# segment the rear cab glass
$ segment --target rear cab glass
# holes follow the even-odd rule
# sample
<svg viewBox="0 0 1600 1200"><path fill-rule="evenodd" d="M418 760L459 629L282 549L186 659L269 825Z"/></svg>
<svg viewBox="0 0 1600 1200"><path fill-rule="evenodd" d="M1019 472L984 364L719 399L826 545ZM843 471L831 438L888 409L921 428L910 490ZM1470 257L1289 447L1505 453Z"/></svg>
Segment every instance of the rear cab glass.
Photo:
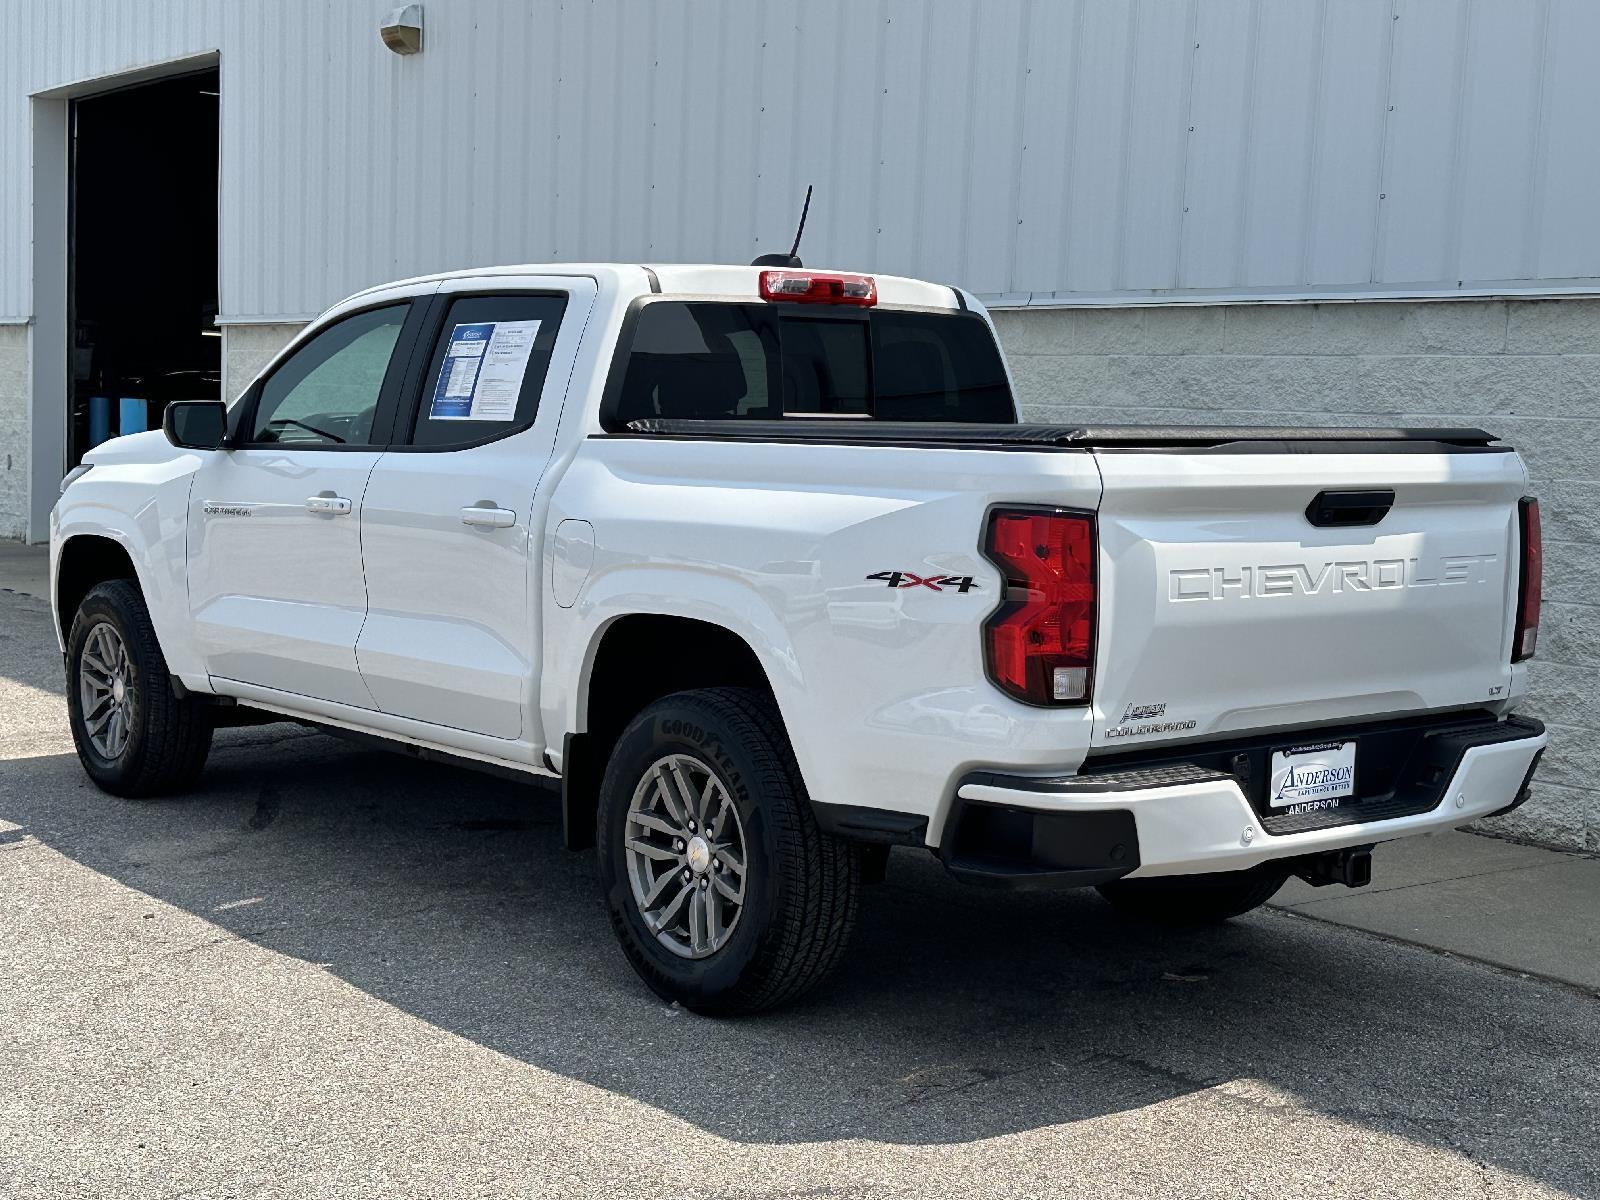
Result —
<svg viewBox="0 0 1600 1200"><path fill-rule="evenodd" d="M619 351L609 425L618 429L640 419L774 419L791 416L921 421L1009 423L1015 421L1015 407L1000 353L987 323L976 313L914 309L830 309L814 305L662 300L641 305Z"/></svg>

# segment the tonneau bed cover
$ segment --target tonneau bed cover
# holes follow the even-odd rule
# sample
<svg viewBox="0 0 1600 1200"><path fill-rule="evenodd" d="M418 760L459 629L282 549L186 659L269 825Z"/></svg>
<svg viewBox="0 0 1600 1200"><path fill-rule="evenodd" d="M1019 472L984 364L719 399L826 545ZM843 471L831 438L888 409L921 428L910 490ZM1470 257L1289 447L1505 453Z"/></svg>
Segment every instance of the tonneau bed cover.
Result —
<svg viewBox="0 0 1600 1200"><path fill-rule="evenodd" d="M790 418L775 420L646 418L628 422L626 429L635 434L679 438L773 442L816 442L834 444L883 444L1028 449L1048 448L1155 450L1229 448L1237 451L1323 453L1349 448L1368 453L1388 451L1511 451L1488 432L1475 428L1317 428L1197 426L1084 426L901 421L837 418Z"/></svg>

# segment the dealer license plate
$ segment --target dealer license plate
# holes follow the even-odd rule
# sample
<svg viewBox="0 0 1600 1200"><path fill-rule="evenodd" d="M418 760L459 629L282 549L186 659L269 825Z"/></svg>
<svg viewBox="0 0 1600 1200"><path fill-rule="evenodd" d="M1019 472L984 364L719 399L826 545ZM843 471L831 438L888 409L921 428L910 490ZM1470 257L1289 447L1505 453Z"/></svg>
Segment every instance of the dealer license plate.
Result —
<svg viewBox="0 0 1600 1200"><path fill-rule="evenodd" d="M1343 801L1355 795L1356 741L1319 743L1276 750L1272 755L1269 798L1271 808L1302 812L1339 807Z"/></svg>

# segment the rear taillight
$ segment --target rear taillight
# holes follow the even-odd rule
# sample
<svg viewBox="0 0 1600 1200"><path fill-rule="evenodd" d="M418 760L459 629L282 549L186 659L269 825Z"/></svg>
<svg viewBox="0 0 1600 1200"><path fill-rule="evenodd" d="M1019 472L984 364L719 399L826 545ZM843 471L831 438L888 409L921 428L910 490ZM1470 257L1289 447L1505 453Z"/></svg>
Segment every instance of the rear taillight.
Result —
<svg viewBox="0 0 1600 1200"><path fill-rule="evenodd" d="M1075 705L1089 702L1094 650L1096 591L1096 540L1093 516L1052 510L1006 509L992 512L985 549L987 557L999 566L1005 578L1005 601L984 625L987 665L992 681L1015 698L1035 705Z"/></svg>
<svg viewBox="0 0 1600 1200"><path fill-rule="evenodd" d="M759 290L763 300L844 305L871 307L877 303L875 281L872 276L793 270L767 270L760 273Z"/></svg>
<svg viewBox="0 0 1600 1200"><path fill-rule="evenodd" d="M1519 662L1531 658L1535 653L1542 600L1542 539L1538 499L1524 496L1519 503L1521 546L1517 617L1512 662Z"/></svg>

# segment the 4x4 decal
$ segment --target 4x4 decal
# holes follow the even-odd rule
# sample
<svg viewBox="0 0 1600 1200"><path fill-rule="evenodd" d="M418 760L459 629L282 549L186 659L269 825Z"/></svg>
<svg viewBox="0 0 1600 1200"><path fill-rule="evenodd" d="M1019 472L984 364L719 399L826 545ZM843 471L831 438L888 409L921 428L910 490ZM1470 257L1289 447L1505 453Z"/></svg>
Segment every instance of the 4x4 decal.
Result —
<svg viewBox="0 0 1600 1200"><path fill-rule="evenodd" d="M963 594L980 588L973 576L933 575L924 577L910 572L897 570L877 572L864 577L869 580L882 580L891 588L926 587L936 592L951 588Z"/></svg>

